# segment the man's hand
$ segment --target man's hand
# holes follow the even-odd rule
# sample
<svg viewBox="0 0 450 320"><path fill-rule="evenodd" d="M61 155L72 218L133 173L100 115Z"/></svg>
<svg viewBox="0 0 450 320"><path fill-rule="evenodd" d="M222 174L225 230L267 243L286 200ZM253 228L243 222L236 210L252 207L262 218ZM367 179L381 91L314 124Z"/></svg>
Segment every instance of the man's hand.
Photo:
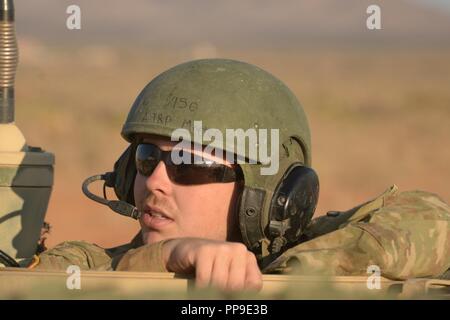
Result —
<svg viewBox="0 0 450 320"><path fill-rule="evenodd" d="M184 274L195 273L196 287L205 287L209 285L222 290L260 290L262 287L262 276L258 266L255 255L248 251L245 245L240 243L226 242L195 238L181 238L169 240L163 244L163 258L167 269L172 272Z"/></svg>

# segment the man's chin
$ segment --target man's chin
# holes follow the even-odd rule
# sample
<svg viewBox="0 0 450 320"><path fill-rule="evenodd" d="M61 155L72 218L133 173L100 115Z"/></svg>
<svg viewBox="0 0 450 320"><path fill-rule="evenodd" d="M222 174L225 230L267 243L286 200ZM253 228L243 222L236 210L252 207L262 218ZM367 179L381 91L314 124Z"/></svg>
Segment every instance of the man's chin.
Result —
<svg viewBox="0 0 450 320"><path fill-rule="evenodd" d="M159 233L160 232L154 231L142 230L142 239L144 244L151 244L159 242L163 240L167 239L167 237L165 237Z"/></svg>

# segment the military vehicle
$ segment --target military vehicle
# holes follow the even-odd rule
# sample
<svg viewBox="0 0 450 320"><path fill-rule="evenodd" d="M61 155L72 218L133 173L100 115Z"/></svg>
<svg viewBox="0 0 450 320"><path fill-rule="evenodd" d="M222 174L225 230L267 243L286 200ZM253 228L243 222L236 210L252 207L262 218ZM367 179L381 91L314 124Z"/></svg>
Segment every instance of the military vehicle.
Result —
<svg viewBox="0 0 450 320"><path fill-rule="evenodd" d="M0 259L0 299L60 299L131 298L136 299L159 298L256 298L261 299L336 298L343 299L366 298L450 298L450 280L436 279L413 279L405 281L394 281L383 278L376 274L369 274L365 277L344 276L336 277L273 275L263 275L264 286L260 293L228 293L206 290L195 290L191 278L169 273L131 272L111 272L68 270L64 271L50 271L34 270L29 267L38 249L38 243L53 184L54 155L38 147L28 146L24 137L19 128L15 125L14 104L14 79L18 61L18 52L14 29L14 9L12 0L2 0L0 10Z"/></svg>

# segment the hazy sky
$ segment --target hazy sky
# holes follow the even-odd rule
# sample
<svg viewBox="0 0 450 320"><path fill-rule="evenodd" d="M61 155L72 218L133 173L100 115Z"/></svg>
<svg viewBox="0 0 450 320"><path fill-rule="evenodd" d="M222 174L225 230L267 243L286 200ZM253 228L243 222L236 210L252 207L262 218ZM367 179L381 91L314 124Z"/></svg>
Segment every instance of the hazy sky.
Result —
<svg viewBox="0 0 450 320"><path fill-rule="evenodd" d="M281 2L276 0L179 0L175 1L157 0L132 0L126 7L123 0L41 0L37 1L18 0L14 2L16 7L16 30L21 39L29 38L61 45L70 44L138 45L162 48L176 48L202 45L206 44L224 48L249 47L295 47L306 44L351 41L355 43L398 43L402 42L450 44L450 0L285 0ZM375 32L369 32L366 26L366 10L369 4L379 4L382 8L383 29ZM66 26L67 15L66 10L70 4L78 4L81 11L82 29L78 31L68 30Z"/></svg>
<svg viewBox="0 0 450 320"><path fill-rule="evenodd" d="M448 9L446 10L450 10L450 0L412 0L414 1L421 4L429 6L433 6Z"/></svg>

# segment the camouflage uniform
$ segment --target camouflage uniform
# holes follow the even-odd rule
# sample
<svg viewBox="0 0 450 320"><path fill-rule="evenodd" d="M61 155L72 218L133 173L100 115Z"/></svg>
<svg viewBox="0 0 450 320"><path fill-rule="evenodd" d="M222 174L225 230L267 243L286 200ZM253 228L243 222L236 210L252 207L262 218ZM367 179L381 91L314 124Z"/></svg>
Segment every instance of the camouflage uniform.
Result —
<svg viewBox="0 0 450 320"><path fill-rule="evenodd" d="M264 273L289 273L295 271L302 274L341 275L367 275L367 267L371 265L379 265L382 276L393 279L403 279L419 277L450 277L450 207L435 194L419 191L399 192L398 188L394 185L377 198L345 212L332 212L312 220L303 237L301 243L286 251L263 270ZM72 264L78 265L83 270L160 271L167 271L162 263L161 252L162 242L148 245L144 245L139 234L128 244L111 249L104 249L96 245L80 241L65 242L41 254L37 269L63 269Z"/></svg>

